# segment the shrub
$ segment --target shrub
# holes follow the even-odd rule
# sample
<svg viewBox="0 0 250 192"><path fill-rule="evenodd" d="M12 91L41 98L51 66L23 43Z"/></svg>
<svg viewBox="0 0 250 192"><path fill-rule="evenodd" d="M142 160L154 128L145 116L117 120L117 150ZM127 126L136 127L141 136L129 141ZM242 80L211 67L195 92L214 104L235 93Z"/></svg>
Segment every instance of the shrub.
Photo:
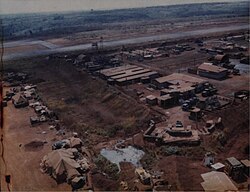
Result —
<svg viewBox="0 0 250 192"><path fill-rule="evenodd" d="M95 163L98 169L105 173L113 179L118 179L118 177L119 169L117 165L111 162L101 155L100 154L97 156L98 157L94 159L94 163Z"/></svg>
<svg viewBox="0 0 250 192"><path fill-rule="evenodd" d="M173 146L164 146L162 147L161 148L161 152L164 153L162 154L166 156L175 155L179 155L180 154L180 150L179 147Z"/></svg>

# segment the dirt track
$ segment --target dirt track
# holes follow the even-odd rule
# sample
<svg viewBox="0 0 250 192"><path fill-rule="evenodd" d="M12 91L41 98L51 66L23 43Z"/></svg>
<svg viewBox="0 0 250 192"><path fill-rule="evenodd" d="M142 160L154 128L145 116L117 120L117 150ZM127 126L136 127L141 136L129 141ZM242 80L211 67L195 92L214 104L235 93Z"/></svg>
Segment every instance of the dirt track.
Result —
<svg viewBox="0 0 250 192"><path fill-rule="evenodd" d="M4 158L6 163L6 167L1 163L1 169L2 173L1 178L1 190L7 191L7 186L5 180L5 175L11 175L11 179L10 188L11 191L42 191L46 190L55 191L60 191L71 190L70 186L66 184L57 185L56 181L50 178L47 174L43 174L40 170L40 162L44 155L51 151L51 144L53 143L53 139L57 138L54 131L49 130L48 125L45 124L34 127L30 127L29 118L30 116L34 115L34 110L30 108L18 109L14 108L13 104L10 101L7 108L4 108L4 136L3 140L4 144ZM28 149L26 145L33 141L46 141L49 142L40 147L30 146ZM48 132L48 134L41 134L42 130Z"/></svg>

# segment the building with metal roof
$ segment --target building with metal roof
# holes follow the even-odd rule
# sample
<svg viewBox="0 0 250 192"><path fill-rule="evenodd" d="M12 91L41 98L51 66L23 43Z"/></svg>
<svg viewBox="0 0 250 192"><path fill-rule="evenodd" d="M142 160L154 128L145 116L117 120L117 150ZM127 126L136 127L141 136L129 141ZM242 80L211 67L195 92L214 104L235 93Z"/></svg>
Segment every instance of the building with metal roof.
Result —
<svg viewBox="0 0 250 192"><path fill-rule="evenodd" d="M204 173L206 174L201 174L202 179L203 177L204 182L201 183L202 186L205 191L209 192L214 191L218 192L231 191L237 191L237 189L236 187L226 174L222 172L212 171L213 172Z"/></svg>
<svg viewBox="0 0 250 192"><path fill-rule="evenodd" d="M222 171L223 173L225 165L219 162L217 163L216 163L212 165L211 166L212 170L215 171Z"/></svg>
<svg viewBox="0 0 250 192"><path fill-rule="evenodd" d="M215 56L214 59L214 63L218 64L223 63L229 63L229 55L225 54L221 55L222 54L219 54Z"/></svg>
<svg viewBox="0 0 250 192"><path fill-rule="evenodd" d="M205 80L199 78L184 74L180 73L173 73L173 74L166 76L160 77L154 80L153 82L159 89L166 88L170 85L180 85L180 86L184 84L195 85L205 82Z"/></svg>
<svg viewBox="0 0 250 192"><path fill-rule="evenodd" d="M144 73L131 76L118 79L115 79L116 83L121 86L133 83L140 82L142 78L149 78L150 80L155 78L159 77L159 73L154 71L152 71Z"/></svg>
<svg viewBox="0 0 250 192"><path fill-rule="evenodd" d="M140 82L142 78L144 83L148 83L153 79L159 77L159 76L158 72L154 71L149 70L151 69L146 69L142 67L139 67L135 65L123 65L125 66L121 66L108 69L101 70L99 73L100 75L103 79L108 79L109 81L113 80L116 84L123 86L121 85L126 85L132 83Z"/></svg>
<svg viewBox="0 0 250 192"><path fill-rule="evenodd" d="M244 167L242 163L234 157L229 157L231 158L227 158L225 162L225 171L233 180L237 181L241 181L243 179L243 175Z"/></svg>
<svg viewBox="0 0 250 192"><path fill-rule="evenodd" d="M211 63L205 63L201 64L198 68L198 75L200 75L200 76L209 78L216 79L220 80L226 78L228 73L228 70L225 68L214 65Z"/></svg>

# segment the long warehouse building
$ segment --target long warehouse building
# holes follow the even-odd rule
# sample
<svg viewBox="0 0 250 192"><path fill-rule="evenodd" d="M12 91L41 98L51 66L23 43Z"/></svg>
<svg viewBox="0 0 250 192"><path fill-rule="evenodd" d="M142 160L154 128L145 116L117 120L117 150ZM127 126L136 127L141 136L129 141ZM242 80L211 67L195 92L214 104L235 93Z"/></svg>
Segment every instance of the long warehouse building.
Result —
<svg viewBox="0 0 250 192"><path fill-rule="evenodd" d="M100 72L100 76L105 79L108 80L112 80L117 84L122 86L123 85L139 82L143 79L148 78L150 82L151 80L156 78L159 77L159 73L154 71L149 70L151 69L146 69L142 67L139 67L135 65L126 65L124 66L116 67L108 69L101 70Z"/></svg>

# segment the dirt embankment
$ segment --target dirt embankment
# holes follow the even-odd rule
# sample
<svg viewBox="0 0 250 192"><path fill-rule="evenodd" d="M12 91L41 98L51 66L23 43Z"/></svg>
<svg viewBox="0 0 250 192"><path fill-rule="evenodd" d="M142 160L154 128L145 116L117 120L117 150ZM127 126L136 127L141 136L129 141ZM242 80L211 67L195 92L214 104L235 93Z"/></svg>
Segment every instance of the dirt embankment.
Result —
<svg viewBox="0 0 250 192"><path fill-rule="evenodd" d="M82 137L86 139L86 143L89 143L93 146L101 141L105 141L117 135L124 137L140 131L142 129L146 129L148 121L153 117L153 113L144 105L139 103L135 100L125 95L116 88L108 86L105 81L94 77L84 72L79 72L70 64L63 61L47 61L42 59L35 62L33 67L31 67L32 61L29 67L26 60L23 61L27 66L23 70L31 75L31 82L34 82L44 80L44 82L40 83L39 82L38 91L45 103L53 110L58 113L66 128L72 131L77 131ZM18 62L22 67L22 60Z"/></svg>

